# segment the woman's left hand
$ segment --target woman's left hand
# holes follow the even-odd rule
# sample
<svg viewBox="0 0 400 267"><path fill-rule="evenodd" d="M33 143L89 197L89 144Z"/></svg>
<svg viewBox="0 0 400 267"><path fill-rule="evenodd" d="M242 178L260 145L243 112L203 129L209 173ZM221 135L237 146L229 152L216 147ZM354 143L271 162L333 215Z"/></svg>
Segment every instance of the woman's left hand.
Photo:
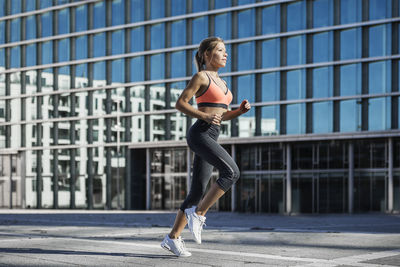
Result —
<svg viewBox="0 0 400 267"><path fill-rule="evenodd" d="M245 100L243 100L239 108L239 109L242 114L248 112L251 108L251 106L247 99Z"/></svg>

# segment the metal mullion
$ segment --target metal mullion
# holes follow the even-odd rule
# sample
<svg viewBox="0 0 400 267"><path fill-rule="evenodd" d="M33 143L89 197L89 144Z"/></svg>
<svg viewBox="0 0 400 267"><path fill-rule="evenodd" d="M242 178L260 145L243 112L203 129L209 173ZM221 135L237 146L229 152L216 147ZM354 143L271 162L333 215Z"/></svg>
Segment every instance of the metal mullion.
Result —
<svg viewBox="0 0 400 267"><path fill-rule="evenodd" d="M391 97L391 129L399 129L399 97ZM392 92L399 92L399 75L392 75L399 73L399 68L400 60L392 60L391 65L392 66L391 75L392 79L391 84ZM392 55L399 53L399 23L392 23ZM399 17L399 0L393 0L392 5L392 17Z"/></svg>
<svg viewBox="0 0 400 267"><path fill-rule="evenodd" d="M332 127L334 132L340 132L340 101L333 101L333 123ZM333 97L340 96L340 66L335 65L337 66L333 66ZM340 31L336 29L333 33L334 42L333 60L336 61L340 61ZM334 0L334 25L340 25L340 0Z"/></svg>
<svg viewBox="0 0 400 267"><path fill-rule="evenodd" d="M171 60L171 53L165 53L165 60L164 64L165 72L165 77L166 79L170 78L172 73ZM164 124L165 130L165 139L167 140L171 139L171 117L169 113L168 112L165 116ZM171 47L172 42L171 37L171 22L166 22L165 25L165 47ZM171 84L167 82L164 86L165 90L165 107L166 109L170 109L171 96ZM171 15L171 0L167 0L166 2L165 0L165 5L166 17L172 16Z"/></svg>
<svg viewBox="0 0 400 267"><path fill-rule="evenodd" d="M26 93L26 72L21 72L21 79L20 86L21 84L20 93L22 95ZM22 98L21 99L21 105L20 110L21 114L20 119L22 120L26 120L26 115L25 117L26 109L26 99ZM25 40L26 38L26 19L24 16L21 20L21 40ZM26 66L25 61L26 63L26 46L21 46L21 67L25 67ZM21 125L21 146L25 146L26 145L25 141L25 137L26 133L25 125ZM22 11L25 11L26 7L26 0L22 0L21 3Z"/></svg>
<svg viewBox="0 0 400 267"><path fill-rule="evenodd" d="M145 51L149 51L151 48L151 26L146 24L145 29ZM150 55L145 55L145 81L147 81L151 80L150 78L151 68ZM150 141L150 117L149 115L145 115L144 122L145 137L145 141ZM149 111L150 109L150 87L147 83L145 86L145 98L144 96L145 104L145 111ZM151 18L151 5L150 1L146 1L145 4L145 20L147 20Z"/></svg>
<svg viewBox="0 0 400 267"><path fill-rule="evenodd" d="M257 102L261 102L262 100L262 74L258 73L259 74L255 74L255 101ZM262 57L257 55L262 55L262 42L260 41L255 41L255 64L256 64L255 68L257 69L261 69L262 67ZM257 136L262 135L261 127L262 117L262 108L260 107L255 107L255 119L256 124L255 135ZM256 17L255 21L256 25L256 35L260 35L262 32L262 9L257 7L256 12Z"/></svg>
<svg viewBox="0 0 400 267"><path fill-rule="evenodd" d="M112 207L112 183L111 148L107 146L106 151L106 208L110 210ZM106 26L112 25L112 1L106 1ZM111 114L112 108L112 103L111 90L106 90L106 114ZM112 70L111 65L111 61L107 59L106 64L106 84L109 85L112 83L112 79L111 72ZM106 55L108 56L112 54L112 47L111 32L106 32ZM109 143L111 142L111 118L106 118L106 142Z"/></svg>
<svg viewBox="0 0 400 267"><path fill-rule="evenodd" d="M10 69L11 67L11 48L9 47L5 49L5 69ZM5 120L10 122L11 118L11 101L6 99L5 104ZM7 19L5 27L5 39L6 43L10 41L11 39L11 21ZM10 74L6 74L5 77L5 95L11 95L11 85ZM6 147L10 147L11 143L10 139L11 137L11 127L6 127L5 130L5 136L6 140L5 141L5 145ZM11 0L6 0L5 3L5 13L10 15L11 11Z"/></svg>
<svg viewBox="0 0 400 267"><path fill-rule="evenodd" d="M362 69L362 73L361 86L362 94L368 94L369 90L369 64L364 62L361 65ZM368 107L369 103L368 99L361 99L361 130L368 130L369 126L368 125ZM362 27L362 58L368 58L369 54L369 27ZM366 22L369 18L369 0L364 0L362 7L362 20Z"/></svg>
<svg viewBox="0 0 400 267"><path fill-rule="evenodd" d="M238 63L238 49L237 44L233 44L231 45L232 61L231 59L232 64L231 66L233 71L237 71L238 67L237 65ZM231 89L233 96L232 103L237 103L238 101L238 77L234 76L232 77L231 78ZM231 16L232 24L232 37L237 39L238 35L238 13L237 11L233 11ZM238 122L238 118L235 118L231 120L231 136L237 136L239 135ZM236 6L237 4L237 0L233 0L232 5Z"/></svg>
<svg viewBox="0 0 400 267"><path fill-rule="evenodd" d="M287 95L287 73L285 70L281 70L281 68L287 68L287 37L282 37L284 38L280 38L280 68L279 66L280 72L280 101L286 101ZM284 103L279 105L280 119L280 134L286 134L287 124L286 116L287 112L287 107ZM286 3L281 5L280 24L280 33L283 33L287 31L287 7Z"/></svg>
<svg viewBox="0 0 400 267"><path fill-rule="evenodd" d="M87 200L87 209L92 210L94 205L93 200L93 193L94 189L93 187L94 173L94 169L93 156L94 158L93 147L88 146L87 149L88 160L87 161L87 171L88 175L87 180L87 192L86 196ZM88 4L87 14L88 19L87 21L88 25L87 26L89 30L93 28L93 4ZM88 120L87 141L89 145L93 144L93 120ZM88 86L91 87L93 86L93 63L87 63L88 77ZM88 108L87 106L89 116L93 115L93 91L88 91ZM93 57L93 35L88 35L88 41L87 46L88 52L88 58Z"/></svg>
<svg viewBox="0 0 400 267"><path fill-rule="evenodd" d="M191 77L193 72L193 61L192 50L188 49L186 51L185 49L186 57L186 75L187 77ZM187 20L186 18L186 40L185 45L187 45L191 44L192 39L193 35L192 28L193 20L192 18L188 18ZM192 0L186 0L186 5L187 3L186 9L186 13L191 13L192 11ZM187 131L189 130L192 124L192 119L190 116L186 116L186 127ZM188 103L192 104L193 100L191 99ZM190 170L187 175L190 176ZM188 180L188 185L190 182L190 180ZM190 153L190 151L187 152Z"/></svg>
<svg viewBox="0 0 400 267"><path fill-rule="evenodd" d="M36 162L37 160L36 167L36 197L37 197L36 201L38 209L42 208L42 189L43 185L42 174L42 155L43 151L37 149L36 156ZM42 146L42 136L41 123L36 123L36 146ZM41 104L42 106L42 97L38 96L37 99L36 108L37 118L42 120ZM42 30L41 17L38 15L36 15L36 25L37 29L36 32L37 36L42 36ZM42 64L42 44L40 43L36 46L37 52L37 61L36 59L37 64ZM42 83L41 82L42 71L40 68L37 72L37 92L41 92ZM40 9L40 0L36 0L36 9Z"/></svg>
<svg viewBox="0 0 400 267"><path fill-rule="evenodd" d="M313 68L306 68L306 99L313 99ZM306 103L306 133L312 133L314 129L313 128L313 103ZM313 62L313 34L306 34L306 63L309 64ZM306 1L306 23L307 29L313 28L313 1Z"/></svg>

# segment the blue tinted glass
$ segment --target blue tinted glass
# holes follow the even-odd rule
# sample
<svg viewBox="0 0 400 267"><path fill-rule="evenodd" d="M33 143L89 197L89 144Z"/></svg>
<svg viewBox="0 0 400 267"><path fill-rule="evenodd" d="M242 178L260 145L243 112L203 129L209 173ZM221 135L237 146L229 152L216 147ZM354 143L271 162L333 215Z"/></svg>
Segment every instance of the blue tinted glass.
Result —
<svg viewBox="0 0 400 267"><path fill-rule="evenodd" d="M373 57L374 56L381 56L390 55L391 53L391 37L392 33L391 29L391 25L390 24L388 25L381 25L369 28L369 56Z"/></svg>
<svg viewBox="0 0 400 267"><path fill-rule="evenodd" d="M204 11L208 10L208 0L192 0L192 11L193 13L198 12Z"/></svg>
<svg viewBox="0 0 400 267"><path fill-rule="evenodd" d="M150 78L151 80L164 79L165 73L165 65L164 54L157 54L151 56L151 67Z"/></svg>
<svg viewBox="0 0 400 267"><path fill-rule="evenodd" d="M112 5L112 25L119 25L124 24L125 13L124 8L124 1L120 0L113 0Z"/></svg>
<svg viewBox="0 0 400 267"><path fill-rule="evenodd" d="M122 30L118 30L120 31L112 32L112 55L121 54L125 53L124 52L124 43L125 45L124 36L124 31Z"/></svg>
<svg viewBox="0 0 400 267"><path fill-rule="evenodd" d="M36 1L26 1L25 4L25 12L32 11L36 9ZM2 8L2 7L0 3L0 8ZM1 12L0 10L0 14L1 16ZM1 0L0 2L1 3Z"/></svg>
<svg viewBox="0 0 400 267"><path fill-rule="evenodd" d="M0 49L0 66L5 67L5 49L3 48L4 49Z"/></svg>
<svg viewBox="0 0 400 267"><path fill-rule="evenodd" d="M215 1L215 8L217 9L222 8L231 7L232 3L232 1L230 0L217 0L219 1Z"/></svg>
<svg viewBox="0 0 400 267"><path fill-rule="evenodd" d="M81 36L77 38L76 39L76 58L77 60L81 59L85 59L88 57L87 52L87 35L83 35L85 36Z"/></svg>
<svg viewBox="0 0 400 267"><path fill-rule="evenodd" d="M287 100L289 100L300 99L305 98L305 85L306 81L305 76L305 69L301 70L287 71Z"/></svg>
<svg viewBox="0 0 400 267"><path fill-rule="evenodd" d="M171 15L174 16L181 15L186 13L186 0L171 0Z"/></svg>
<svg viewBox="0 0 400 267"><path fill-rule="evenodd" d="M238 64L238 69L239 71L243 70L247 70L255 68L255 51L254 42L246 42L248 43L239 44L238 47L238 55L239 55L237 60Z"/></svg>
<svg viewBox="0 0 400 267"><path fill-rule="evenodd" d="M106 46L105 33L102 33L94 35L93 42L94 45L93 50L93 55L94 57L98 57L105 56L106 54Z"/></svg>
<svg viewBox="0 0 400 267"><path fill-rule="evenodd" d="M136 57L131 59L131 81L133 82L140 81L144 81L144 57Z"/></svg>
<svg viewBox="0 0 400 267"><path fill-rule="evenodd" d="M340 67L340 95L343 96L349 96L356 95L361 93L361 65L359 64L353 64L349 65L345 65Z"/></svg>
<svg viewBox="0 0 400 267"><path fill-rule="evenodd" d="M51 36L53 31L52 27L53 25L52 18L52 14L53 13L49 12L47 13L46 13L41 16L42 30L42 37L44 37Z"/></svg>
<svg viewBox="0 0 400 267"><path fill-rule="evenodd" d="M280 32L280 5L275 5L267 7L266 7L262 9L262 34L269 34L276 33Z"/></svg>
<svg viewBox="0 0 400 267"><path fill-rule="evenodd" d="M369 99L368 108L369 109L368 116L368 129L371 130L386 130L390 128L390 99L388 98L371 98L373 99Z"/></svg>
<svg viewBox="0 0 400 267"><path fill-rule="evenodd" d="M331 32L323 32L325 33L315 34L313 37L313 62L321 62L332 61L333 59L333 33Z"/></svg>
<svg viewBox="0 0 400 267"><path fill-rule="evenodd" d="M201 17L199 18L193 19L192 30L193 38L192 43L194 44L198 44L204 39L208 37L208 21L207 17Z"/></svg>
<svg viewBox="0 0 400 267"><path fill-rule="evenodd" d="M254 9L250 9L244 11L238 12L238 37L241 38L245 37L254 36L255 34L255 11Z"/></svg>
<svg viewBox="0 0 400 267"><path fill-rule="evenodd" d="M320 27L329 26L333 25L333 5L334 1L330 0L317 0L313 2L313 21L314 27Z"/></svg>
<svg viewBox="0 0 400 267"><path fill-rule="evenodd" d="M261 129L261 134L264 136L274 135L278 135L280 130L280 109L279 105L275 105L273 106L268 106L262 107Z"/></svg>
<svg viewBox="0 0 400 267"><path fill-rule="evenodd" d="M10 1L11 5L11 14L16 14L21 13L21 0L13 0L15 1Z"/></svg>
<svg viewBox="0 0 400 267"><path fill-rule="evenodd" d="M144 27L140 27L136 28L133 28L131 31L131 52L145 51L144 50L144 39L145 41L144 34Z"/></svg>
<svg viewBox="0 0 400 267"><path fill-rule="evenodd" d="M345 24L362 21L361 20L362 16L361 17L362 11L362 0L341 0L340 3L340 8L341 24Z"/></svg>
<svg viewBox="0 0 400 267"><path fill-rule="evenodd" d="M361 56L361 30L362 29L358 28L357 29L353 29L341 31L340 36L340 57L342 60L345 59L349 59L360 58Z"/></svg>
<svg viewBox="0 0 400 267"><path fill-rule="evenodd" d="M0 24L0 44L4 44L5 40L5 34L3 34L5 31L5 21L1 21Z"/></svg>
<svg viewBox="0 0 400 267"><path fill-rule="evenodd" d="M88 73L87 68L87 64L79 64L77 65L76 66L76 71L75 69L76 75L76 77L83 78L87 78ZM82 86L85 87L87 86Z"/></svg>
<svg viewBox="0 0 400 267"><path fill-rule="evenodd" d="M225 40L227 40L231 39L231 13L222 13L224 14L216 15L215 18L215 35Z"/></svg>
<svg viewBox="0 0 400 267"><path fill-rule="evenodd" d="M180 21L176 21L171 24L171 45L172 47L177 46L182 46L186 44L186 21L184 20L178 20Z"/></svg>
<svg viewBox="0 0 400 267"><path fill-rule="evenodd" d="M52 63L52 62L53 52L52 54L53 48L52 43L53 42L49 41L42 44L42 64L48 64Z"/></svg>
<svg viewBox="0 0 400 267"><path fill-rule="evenodd" d="M160 24L156 24L152 26L151 27L151 49L157 49L164 48L165 46L165 24L161 23Z"/></svg>
<svg viewBox="0 0 400 267"><path fill-rule="evenodd" d="M65 66L60 68L59 69L59 74L62 75L70 75L70 70L69 66ZM67 88L70 88L70 84L65 85L69 87ZM49 73L51 73L51 69L49 69ZM59 78L61 78L60 76Z"/></svg>
<svg viewBox="0 0 400 267"><path fill-rule="evenodd" d="M171 53L171 78L181 77L185 77L186 75L186 63L185 65L186 59L186 55L185 51L177 51L179 52L175 52Z"/></svg>
<svg viewBox="0 0 400 267"><path fill-rule="evenodd" d="M305 1L300 1L298 2L292 3L287 5L287 31L291 31L305 29L306 27L306 8Z"/></svg>
<svg viewBox="0 0 400 267"><path fill-rule="evenodd" d="M262 102L278 101L280 98L280 73L278 72L270 72L272 73L267 73L262 75Z"/></svg>
<svg viewBox="0 0 400 267"><path fill-rule="evenodd" d="M286 130L287 134L301 134L305 133L305 104L290 104L292 105L287 105L286 114L287 112L286 121Z"/></svg>
<svg viewBox="0 0 400 267"><path fill-rule="evenodd" d="M58 14L59 18L58 23L59 21L58 28L58 34L62 34L69 33L70 26L69 15L69 9L64 9L60 11L59 12Z"/></svg>
<svg viewBox="0 0 400 267"><path fill-rule="evenodd" d="M262 42L262 68L267 68L276 67L280 66L280 39L273 39Z"/></svg>
<svg viewBox="0 0 400 267"><path fill-rule="evenodd" d="M152 0L151 3L151 19L161 18L165 16L165 1L163 0Z"/></svg>
<svg viewBox="0 0 400 267"><path fill-rule="evenodd" d="M106 26L105 24L106 20L105 6L105 2L99 2L94 5L94 10L93 23L93 27L96 28L102 28Z"/></svg>
<svg viewBox="0 0 400 267"><path fill-rule="evenodd" d="M44 9L45 8L50 7L52 6L52 2L54 1L51 0L43 0L39 1L40 3L40 9Z"/></svg>
<svg viewBox="0 0 400 267"><path fill-rule="evenodd" d="M115 83L123 83L124 81L125 72L124 67L124 61L123 59L120 59L112 61L112 82Z"/></svg>
<svg viewBox="0 0 400 267"><path fill-rule="evenodd" d="M325 133L332 132L333 130L333 122L332 124L333 116L333 103L331 102L321 102L317 103L313 103L313 132L316 133Z"/></svg>
<svg viewBox="0 0 400 267"><path fill-rule="evenodd" d="M145 15L144 9L145 11L144 5L144 1L146 0L131 0L131 22L136 22L145 20L144 19L144 13Z"/></svg>
<svg viewBox="0 0 400 267"><path fill-rule="evenodd" d="M287 39L287 65L294 65L305 64L306 54L306 40L305 36L294 36L296 37L291 37Z"/></svg>
<svg viewBox="0 0 400 267"><path fill-rule="evenodd" d="M333 95L333 68L331 67L322 67L324 68L319 68L313 69L313 98L320 98L329 97Z"/></svg>
<svg viewBox="0 0 400 267"><path fill-rule="evenodd" d="M238 5L242 5L254 3L256 1L254 0L238 0Z"/></svg>
<svg viewBox="0 0 400 267"><path fill-rule="evenodd" d="M357 104L357 100L346 100L340 102L340 131L343 132L353 132L357 131L361 129L360 118L360 112L361 114L360 106L361 105Z"/></svg>
<svg viewBox="0 0 400 267"><path fill-rule="evenodd" d="M11 42L15 42L20 41L20 34L21 36L20 29L21 29L20 24L20 20L19 18L11 21ZM4 33L3 31L2 34Z"/></svg>
<svg viewBox="0 0 400 267"><path fill-rule="evenodd" d="M20 66L20 60L21 62L20 53L20 47L16 46L18 47L12 47L11 50L11 68L19 68Z"/></svg>
<svg viewBox="0 0 400 267"><path fill-rule="evenodd" d="M240 104L243 100L247 99L249 102L254 103L255 101L255 76L253 75L246 75L244 76L239 76L238 79L238 88L237 103Z"/></svg>
<svg viewBox="0 0 400 267"><path fill-rule="evenodd" d="M371 20L382 19L391 17L391 0L369 0L369 19Z"/></svg>
<svg viewBox="0 0 400 267"><path fill-rule="evenodd" d="M75 17L76 23L75 27L77 32L87 30L87 5L81 5L76 8L76 15Z"/></svg>
<svg viewBox="0 0 400 267"><path fill-rule="evenodd" d="M70 59L70 43L69 39L63 39L59 41L58 46L58 61L60 62L69 61Z"/></svg>
<svg viewBox="0 0 400 267"><path fill-rule="evenodd" d="M28 16L26 22L26 39L28 40L37 38L36 37L36 21L35 16Z"/></svg>
<svg viewBox="0 0 400 267"><path fill-rule="evenodd" d="M372 94L376 94L380 93L391 92L391 69L390 62L380 61L380 62L369 63L369 93Z"/></svg>
<svg viewBox="0 0 400 267"><path fill-rule="evenodd" d="M32 45L27 45L26 50L26 55L30 55L28 56L26 56L26 66L32 66L36 65L36 44L30 44Z"/></svg>
<svg viewBox="0 0 400 267"><path fill-rule="evenodd" d="M94 80L100 81L103 80L103 82L106 78L105 73L106 65L104 61L100 61L102 62L98 62L94 63L93 68L93 72Z"/></svg>
<svg viewBox="0 0 400 267"><path fill-rule="evenodd" d="M229 72L231 71L231 59L230 54L231 56L231 45L229 45L225 44L225 47L227 55L227 62L224 68L219 69L219 71L220 73Z"/></svg>
<svg viewBox="0 0 400 267"><path fill-rule="evenodd" d="M0 0L0 17L2 17L6 15L6 11L5 13L6 9L5 4L6 4L6 0ZM3 59L4 61L4 58Z"/></svg>

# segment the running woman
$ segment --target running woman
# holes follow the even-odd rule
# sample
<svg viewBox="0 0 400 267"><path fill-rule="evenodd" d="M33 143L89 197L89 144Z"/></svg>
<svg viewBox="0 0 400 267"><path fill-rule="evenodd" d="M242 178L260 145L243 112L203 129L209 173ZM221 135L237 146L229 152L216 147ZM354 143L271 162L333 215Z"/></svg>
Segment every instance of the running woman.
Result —
<svg viewBox="0 0 400 267"><path fill-rule="evenodd" d="M221 121L233 119L249 111L251 107L247 100L243 100L239 108L234 110L227 110L232 100L232 95L225 82L218 76L218 70L226 65L228 57L223 40L217 37L209 37L202 41L195 56L195 63L198 71L192 78L180 96L175 105L176 109L192 117L197 118L196 122L192 125L187 134L187 144L195 154L193 165L193 173L190 191L177 214L174 225L170 233L166 235L160 246L180 257L186 257L191 256L180 235L187 224L196 243L201 245L201 233L206 219L205 215L210 207L239 179L240 174L237 164L221 145L217 143ZM211 176L214 166L218 169L220 177L210 188L202 199ZM188 103L195 95L198 109Z"/></svg>

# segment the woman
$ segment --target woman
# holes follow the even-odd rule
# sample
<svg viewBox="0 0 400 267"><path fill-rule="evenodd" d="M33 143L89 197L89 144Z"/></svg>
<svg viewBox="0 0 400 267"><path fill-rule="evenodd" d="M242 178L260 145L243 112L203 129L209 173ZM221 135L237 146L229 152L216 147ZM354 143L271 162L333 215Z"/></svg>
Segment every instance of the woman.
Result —
<svg viewBox="0 0 400 267"><path fill-rule="evenodd" d="M206 219L205 215L209 208L239 179L239 170L235 162L222 146L216 142L220 131L220 124L222 120L230 120L239 116L250 110L250 103L245 99L237 110L228 110L228 106L232 100L232 95L226 84L218 75L218 69L226 66L227 56L223 40L217 37L210 37L202 41L195 56L195 61L198 72L192 78L187 86L178 99L175 108L187 115L198 119L189 130L187 136L187 142L190 148L195 154L193 165L193 176L190 191L177 214L174 225L169 235L165 237L161 244L162 247L178 256L185 257L191 256L180 235L187 223L196 243L201 244L201 232ZM211 176L214 166L219 170L220 177L210 188L206 195L201 199ZM195 94L198 110L191 106L189 102Z"/></svg>

